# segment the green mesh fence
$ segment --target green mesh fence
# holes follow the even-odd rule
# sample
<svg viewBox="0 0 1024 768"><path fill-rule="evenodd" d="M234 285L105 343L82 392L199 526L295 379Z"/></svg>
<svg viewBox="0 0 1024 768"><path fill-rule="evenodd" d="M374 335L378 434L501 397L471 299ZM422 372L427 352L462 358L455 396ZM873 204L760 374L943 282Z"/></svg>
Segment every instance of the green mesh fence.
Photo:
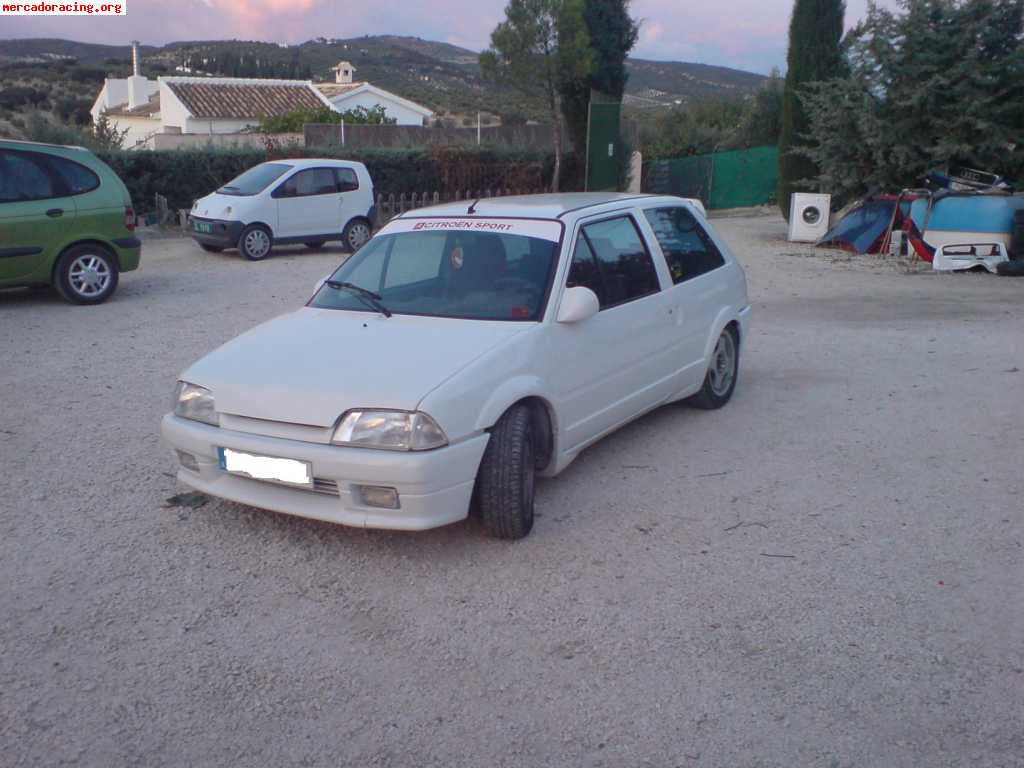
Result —
<svg viewBox="0 0 1024 768"><path fill-rule="evenodd" d="M778 176L778 147L769 146L660 161L651 164L647 177L647 190L659 194L669 194L700 199L708 209L718 209L753 206L767 204L774 200Z"/></svg>

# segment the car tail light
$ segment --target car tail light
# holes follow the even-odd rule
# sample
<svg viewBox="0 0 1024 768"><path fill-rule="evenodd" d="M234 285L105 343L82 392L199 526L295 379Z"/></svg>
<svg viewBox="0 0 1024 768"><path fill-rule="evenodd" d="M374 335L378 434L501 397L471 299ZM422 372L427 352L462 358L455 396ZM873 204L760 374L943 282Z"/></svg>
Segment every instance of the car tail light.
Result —
<svg viewBox="0 0 1024 768"><path fill-rule="evenodd" d="M125 206L124 214L125 218L125 227L130 231L134 231L136 227L136 218L134 210L131 206Z"/></svg>

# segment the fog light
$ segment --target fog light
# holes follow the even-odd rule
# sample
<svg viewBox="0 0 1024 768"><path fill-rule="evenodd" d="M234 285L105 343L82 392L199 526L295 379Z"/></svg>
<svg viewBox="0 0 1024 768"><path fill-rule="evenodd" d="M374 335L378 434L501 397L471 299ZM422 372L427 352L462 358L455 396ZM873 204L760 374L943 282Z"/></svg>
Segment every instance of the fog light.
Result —
<svg viewBox="0 0 1024 768"><path fill-rule="evenodd" d="M400 509L399 495L396 489L392 487L385 487L360 485L355 487L363 505L374 507L392 509Z"/></svg>
<svg viewBox="0 0 1024 768"><path fill-rule="evenodd" d="M199 467L198 462L195 456L189 453L180 450L175 450L181 466L194 472L199 472Z"/></svg>

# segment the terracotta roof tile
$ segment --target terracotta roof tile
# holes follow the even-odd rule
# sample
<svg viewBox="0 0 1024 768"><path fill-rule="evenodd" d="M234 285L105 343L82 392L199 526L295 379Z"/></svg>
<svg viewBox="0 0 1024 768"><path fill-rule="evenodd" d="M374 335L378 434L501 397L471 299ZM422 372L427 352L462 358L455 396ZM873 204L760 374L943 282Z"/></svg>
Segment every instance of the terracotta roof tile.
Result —
<svg viewBox="0 0 1024 768"><path fill-rule="evenodd" d="M160 99L158 92L149 97L149 103L129 110L127 102L117 105L106 110L105 114L112 116L143 117L152 117L160 112Z"/></svg>
<svg viewBox="0 0 1024 768"><path fill-rule="evenodd" d="M367 84L363 82L357 82L349 84L319 83L314 86L329 99L350 92Z"/></svg>
<svg viewBox="0 0 1024 768"><path fill-rule="evenodd" d="M177 82L169 80L165 83L196 119L261 118L278 115L301 109L318 109L327 107L316 94L311 86L305 83L285 84L228 83L220 82Z"/></svg>

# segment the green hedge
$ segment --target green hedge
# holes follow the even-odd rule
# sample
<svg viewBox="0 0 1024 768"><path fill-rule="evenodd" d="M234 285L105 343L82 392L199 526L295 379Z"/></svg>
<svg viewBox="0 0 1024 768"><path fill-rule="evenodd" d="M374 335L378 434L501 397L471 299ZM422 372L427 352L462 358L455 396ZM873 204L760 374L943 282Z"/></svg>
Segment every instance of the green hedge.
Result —
<svg viewBox="0 0 1024 768"><path fill-rule="evenodd" d="M293 157L310 156L357 160L366 164L378 194L440 193L446 195L467 190L506 189L536 191L549 187L553 162L551 155L524 151L454 148L388 149L329 152L288 148L279 150L271 146L269 152L262 149L210 149L151 151L120 151L100 153L100 157L125 181L137 211L144 212L154 209L156 193L166 197L171 209L190 208L193 201L208 194L240 173L259 163L284 156ZM582 176L582 164L572 156L563 159L563 189L572 190Z"/></svg>

